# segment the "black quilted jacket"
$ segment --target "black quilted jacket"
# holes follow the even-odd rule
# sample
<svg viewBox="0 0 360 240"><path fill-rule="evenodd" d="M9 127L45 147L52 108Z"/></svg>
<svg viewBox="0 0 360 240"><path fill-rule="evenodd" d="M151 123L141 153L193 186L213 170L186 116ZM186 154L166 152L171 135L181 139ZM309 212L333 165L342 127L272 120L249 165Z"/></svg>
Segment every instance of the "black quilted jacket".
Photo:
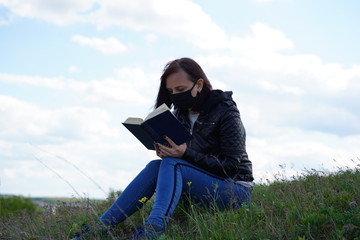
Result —
<svg viewBox="0 0 360 240"><path fill-rule="evenodd" d="M187 143L187 148L182 158L187 161L207 171L222 177L230 178L234 180L253 181L252 170L252 164L248 157L245 146L246 136L245 130L241 120L239 111L235 103L232 98L232 92L224 92L220 90L213 90L209 97L201 107L200 114L194 125L192 132L194 139ZM190 130L190 124L187 113L183 113L175 109L174 113L186 128Z"/></svg>

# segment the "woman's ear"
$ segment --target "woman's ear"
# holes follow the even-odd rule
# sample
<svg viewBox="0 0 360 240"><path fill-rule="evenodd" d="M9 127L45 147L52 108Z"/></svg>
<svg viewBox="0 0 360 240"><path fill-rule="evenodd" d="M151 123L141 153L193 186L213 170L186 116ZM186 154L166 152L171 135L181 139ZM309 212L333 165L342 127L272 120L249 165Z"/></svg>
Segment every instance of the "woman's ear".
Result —
<svg viewBox="0 0 360 240"><path fill-rule="evenodd" d="M197 91L200 92L202 91L204 85L204 81L201 77L200 79L198 79L196 86L197 87Z"/></svg>

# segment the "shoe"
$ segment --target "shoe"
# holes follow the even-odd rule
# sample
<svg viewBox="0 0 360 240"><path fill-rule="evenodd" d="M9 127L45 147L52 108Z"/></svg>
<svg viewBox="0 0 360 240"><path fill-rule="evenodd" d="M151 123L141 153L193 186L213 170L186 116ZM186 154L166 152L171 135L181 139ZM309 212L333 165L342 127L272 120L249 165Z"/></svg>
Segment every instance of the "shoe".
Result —
<svg viewBox="0 0 360 240"><path fill-rule="evenodd" d="M140 227L135 230L131 239L132 240L147 240L164 239L161 237L163 237L165 232L164 229L161 228L157 226L147 224Z"/></svg>
<svg viewBox="0 0 360 240"><path fill-rule="evenodd" d="M96 232L101 235L109 234L110 228L100 223L96 224L95 228L90 227L88 224L84 223L83 225L82 223L82 229L76 232L72 238L69 240L82 240L86 238L88 235L88 237Z"/></svg>
<svg viewBox="0 0 360 240"><path fill-rule="evenodd" d="M75 233L73 238L70 239L72 240L81 240L84 235L86 235L91 232L90 226L88 224L84 223L83 225L82 223L82 229L78 231Z"/></svg>

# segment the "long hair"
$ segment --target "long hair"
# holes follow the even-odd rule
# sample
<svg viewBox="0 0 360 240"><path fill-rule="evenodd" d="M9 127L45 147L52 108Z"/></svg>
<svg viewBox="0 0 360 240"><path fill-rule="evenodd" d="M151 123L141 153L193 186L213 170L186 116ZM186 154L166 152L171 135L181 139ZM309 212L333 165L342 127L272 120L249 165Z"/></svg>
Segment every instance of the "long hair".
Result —
<svg viewBox="0 0 360 240"><path fill-rule="evenodd" d="M203 70L197 62L190 58L179 58L181 59L176 59L167 63L164 68L163 73L160 79L160 85L155 105L155 107L158 107L165 102L170 109L173 103L170 98L170 94L166 87L166 80L169 75L183 71L188 75L190 81L195 82L200 78L204 80L204 84L201 92L199 98L199 100L196 105L193 109L198 109L208 96L212 90L212 86Z"/></svg>

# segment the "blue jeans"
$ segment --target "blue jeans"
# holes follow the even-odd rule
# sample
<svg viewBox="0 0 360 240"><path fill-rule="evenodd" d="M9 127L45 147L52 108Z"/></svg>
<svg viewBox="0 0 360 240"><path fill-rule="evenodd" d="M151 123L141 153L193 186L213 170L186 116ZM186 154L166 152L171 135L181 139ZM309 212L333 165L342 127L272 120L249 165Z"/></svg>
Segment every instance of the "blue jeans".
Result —
<svg viewBox="0 0 360 240"><path fill-rule="evenodd" d="M251 190L230 180L215 175L193 165L181 159L168 157L161 160L154 160L150 162L146 166L125 189L111 207L100 217L100 221L108 225L115 225L123 221L143 206L145 201L151 198L156 190L156 195L151 212L145 223L154 225L164 229L169 219L178 203L181 196L187 195L192 201L204 203L205 207L215 203L219 208L237 207L241 206L243 202L247 202L250 198Z"/></svg>

